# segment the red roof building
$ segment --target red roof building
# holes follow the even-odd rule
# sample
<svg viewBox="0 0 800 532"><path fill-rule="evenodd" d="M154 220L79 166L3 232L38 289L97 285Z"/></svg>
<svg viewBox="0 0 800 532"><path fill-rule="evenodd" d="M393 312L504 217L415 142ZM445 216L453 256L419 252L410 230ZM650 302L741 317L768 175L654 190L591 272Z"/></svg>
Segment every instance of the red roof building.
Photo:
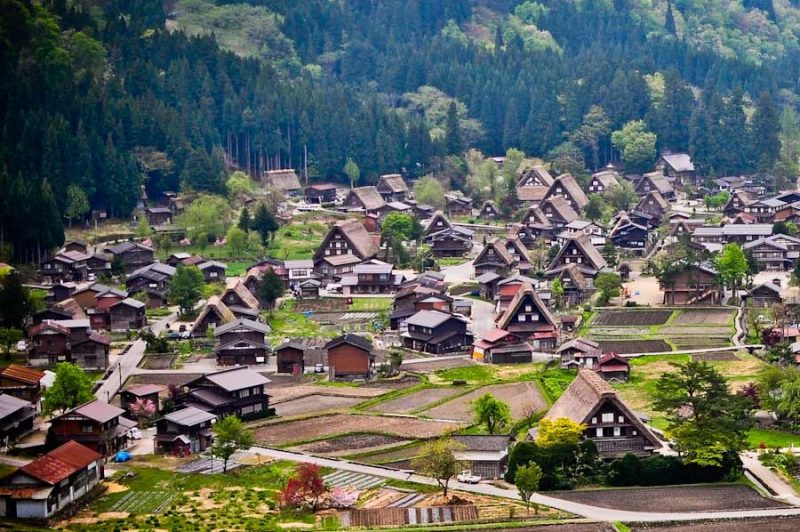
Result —
<svg viewBox="0 0 800 532"><path fill-rule="evenodd" d="M630 373L630 365L627 359L615 353L608 353L599 358L593 369L607 381L619 381L623 382L628 380Z"/></svg>

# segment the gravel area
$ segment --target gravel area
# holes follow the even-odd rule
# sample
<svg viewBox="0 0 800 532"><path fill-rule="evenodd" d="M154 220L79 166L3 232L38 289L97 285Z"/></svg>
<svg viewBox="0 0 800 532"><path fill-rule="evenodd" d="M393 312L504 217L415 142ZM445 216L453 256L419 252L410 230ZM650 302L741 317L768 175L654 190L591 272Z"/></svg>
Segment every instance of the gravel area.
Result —
<svg viewBox="0 0 800 532"><path fill-rule="evenodd" d="M424 414L436 419L450 419L458 421L468 422L472 419L471 402L483 394L490 393L497 399L507 402L511 408L512 418L521 419L531 407L538 410L548 408L547 403L542 396L536 384L531 382L520 382L511 384L493 385L482 387L424 412Z"/></svg>
<svg viewBox="0 0 800 532"><path fill-rule="evenodd" d="M595 490L550 493L551 496L570 501L620 510L652 512L665 512L676 511L687 512L700 511L761 509L787 506L785 504L763 497L754 490L745 485L728 485L676 486L666 487Z"/></svg>

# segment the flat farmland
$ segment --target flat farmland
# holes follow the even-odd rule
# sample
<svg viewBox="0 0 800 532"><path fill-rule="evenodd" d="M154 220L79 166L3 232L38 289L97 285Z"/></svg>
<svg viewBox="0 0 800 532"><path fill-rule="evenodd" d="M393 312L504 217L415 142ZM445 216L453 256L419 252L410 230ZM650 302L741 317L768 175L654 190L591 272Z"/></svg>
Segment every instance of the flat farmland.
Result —
<svg viewBox="0 0 800 532"><path fill-rule="evenodd" d="M280 423L271 423L258 427L254 432L254 437L257 442L273 445L282 445L293 442L318 439L350 433L373 433L386 434L411 439L436 437L446 432L463 428L462 424L456 422L448 423L401 417L393 417L339 414L324 416Z"/></svg>
<svg viewBox="0 0 800 532"><path fill-rule="evenodd" d="M354 434L305 444L295 447L293 450L324 454L339 453L343 451L349 451L348 455L361 450L372 449L387 446L396 446L409 441L399 437L379 434Z"/></svg>
<svg viewBox="0 0 800 532"><path fill-rule="evenodd" d="M660 334L671 337L684 336L713 336L730 337L733 331L731 327L715 325L705 326L695 324L682 326L677 326L673 324L667 327L663 327L659 330Z"/></svg>
<svg viewBox="0 0 800 532"><path fill-rule="evenodd" d="M592 321L592 325L615 326L645 326L660 325L666 323L672 314L672 310L665 309L663 310L604 310Z"/></svg>
<svg viewBox="0 0 800 532"><path fill-rule="evenodd" d="M396 462L404 460L409 460L417 456L420 452L422 448L421 444L417 445L412 445L398 449L392 449L377 453L373 453L357 459L357 461L372 464L380 464Z"/></svg>
<svg viewBox="0 0 800 532"><path fill-rule="evenodd" d="M474 365L476 363L468 358L454 358L456 359L434 360L416 363L410 362L405 362L401 365L401 369L405 371L418 372L430 372L445 369Z"/></svg>
<svg viewBox="0 0 800 532"><path fill-rule="evenodd" d="M380 412L406 414L422 408L426 405L439 401L463 391L458 388L451 387L447 388L431 388L422 390L378 404L369 410Z"/></svg>
<svg viewBox="0 0 800 532"><path fill-rule="evenodd" d="M696 361L704 361L708 362L715 361L739 361L739 359L734 352L720 352L718 353L708 353L692 354L691 358Z"/></svg>
<svg viewBox="0 0 800 532"><path fill-rule="evenodd" d="M494 385L482 387L428 410L422 413L436 419L445 419L466 422L472 420L471 403L480 396L487 393L494 395L496 399L509 403L513 419L518 419L524 417L527 411L532 408L538 410L547 409L548 405L542 396L536 384L532 382L522 382L518 383Z"/></svg>
<svg viewBox="0 0 800 532"><path fill-rule="evenodd" d="M309 395L300 398L287 401L274 405L277 416L289 416L336 409L342 409L351 407L365 400L361 398L321 395Z"/></svg>
<svg viewBox="0 0 800 532"><path fill-rule="evenodd" d="M694 523L684 523L671 525L653 524L644 523L631 525L631 530L637 532L748 532L768 531L773 532L796 532L800 527L800 519L796 516L789 516L785 517L763 518L706 521ZM540 532L550 532L546 528Z"/></svg>
<svg viewBox="0 0 800 532"><path fill-rule="evenodd" d="M687 325L691 326L704 325L730 325L735 312L733 310L721 309L683 309L677 317L671 324L679 326Z"/></svg>
<svg viewBox="0 0 800 532"><path fill-rule="evenodd" d="M601 348L605 352L612 352L620 354L639 353L655 353L668 352L672 350L671 346L663 340L658 339L654 340L597 340Z"/></svg>
<svg viewBox="0 0 800 532"><path fill-rule="evenodd" d="M293 400L312 395L318 395L357 398L363 401L383 394L391 391L391 387L368 387L364 386L356 387L342 387L318 385L299 385L290 383L286 383L281 385L270 387L269 391L271 398L270 403L274 405L287 401Z"/></svg>
<svg viewBox="0 0 800 532"><path fill-rule="evenodd" d="M549 493L554 497L575 502L620 510L649 512L653 511L664 512L684 512L730 510L746 510L783 507L788 505L777 501L763 497L754 490L744 485L734 484L730 485L677 486L673 487L643 488L580 491Z"/></svg>

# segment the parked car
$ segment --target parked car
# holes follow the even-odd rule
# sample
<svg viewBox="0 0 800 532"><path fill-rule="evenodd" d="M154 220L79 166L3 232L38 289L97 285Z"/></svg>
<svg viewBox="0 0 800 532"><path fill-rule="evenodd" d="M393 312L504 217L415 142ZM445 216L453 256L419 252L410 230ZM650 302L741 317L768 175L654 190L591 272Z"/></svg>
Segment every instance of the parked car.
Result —
<svg viewBox="0 0 800 532"><path fill-rule="evenodd" d="M325 371L324 365L320 363L314 365L314 373L324 373Z"/></svg>
<svg viewBox="0 0 800 532"><path fill-rule="evenodd" d="M481 478L480 476L473 475L471 471L467 470L463 470L457 477L457 481L470 484L476 484L480 482Z"/></svg>
<svg viewBox="0 0 800 532"><path fill-rule="evenodd" d="M20 352L25 351L28 349L28 345L26 340L19 340L16 344L16 350Z"/></svg>
<svg viewBox="0 0 800 532"><path fill-rule="evenodd" d="M134 440L138 440L142 439L142 435L140 429L136 427L130 429L128 433L129 438Z"/></svg>

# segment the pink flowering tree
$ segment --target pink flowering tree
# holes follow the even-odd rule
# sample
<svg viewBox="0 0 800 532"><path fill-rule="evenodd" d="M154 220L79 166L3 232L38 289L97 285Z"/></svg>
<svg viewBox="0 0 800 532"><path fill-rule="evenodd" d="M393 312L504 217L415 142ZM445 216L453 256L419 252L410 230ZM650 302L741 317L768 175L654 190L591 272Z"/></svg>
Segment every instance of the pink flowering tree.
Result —
<svg viewBox="0 0 800 532"><path fill-rule="evenodd" d="M138 419L139 425L143 427L146 426L155 415L157 410L156 406L152 400L143 398L139 398L129 407L132 414Z"/></svg>

